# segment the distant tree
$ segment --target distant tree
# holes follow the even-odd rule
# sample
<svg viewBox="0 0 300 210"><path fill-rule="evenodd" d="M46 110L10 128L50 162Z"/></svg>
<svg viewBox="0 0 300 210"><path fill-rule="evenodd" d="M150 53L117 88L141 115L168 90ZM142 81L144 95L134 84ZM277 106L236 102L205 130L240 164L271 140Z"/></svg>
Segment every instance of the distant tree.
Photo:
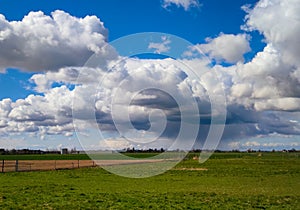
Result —
<svg viewBox="0 0 300 210"><path fill-rule="evenodd" d="M12 154L16 154L17 150L16 152L16 149L13 149L9 152Z"/></svg>
<svg viewBox="0 0 300 210"><path fill-rule="evenodd" d="M289 150L289 152L296 152L296 149L295 148L291 148L293 149Z"/></svg>

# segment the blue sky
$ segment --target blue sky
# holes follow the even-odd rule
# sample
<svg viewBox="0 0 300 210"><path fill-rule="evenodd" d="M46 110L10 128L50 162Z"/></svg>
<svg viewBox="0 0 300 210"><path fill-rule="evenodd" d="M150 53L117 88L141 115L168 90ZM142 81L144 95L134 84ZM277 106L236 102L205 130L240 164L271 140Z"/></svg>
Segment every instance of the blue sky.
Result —
<svg viewBox="0 0 300 210"><path fill-rule="evenodd" d="M27 2L11 1L2 1L0 10L0 14L3 14L7 20L15 21L22 20L25 15L32 11L42 11L49 16L52 12L58 9L63 10L77 17L83 17L87 15L95 15L101 19L109 30L109 40L111 41L130 34L144 32L162 32L176 35L185 39L194 44L202 42L208 37L215 37L221 33L232 33L236 34L242 32L241 27L244 23L245 12L240 8L247 4L255 5L258 0L239 1L235 0L235 2L231 4L214 0L215 1L203 1L198 8L191 8L188 12L174 5L167 9L161 8L161 1L146 0L144 1L124 1L120 0L104 1L95 0L86 2L77 0L75 1L61 1L41 2L32 0ZM1 82L0 88L7 91L0 91L0 99L9 97L16 101L19 98L23 98L35 92L27 88L31 85L28 81L33 73L21 72L14 69L8 69L6 74L0 75ZM253 38L251 43L252 51L247 54L246 59L251 59L257 51L260 51L265 45L262 40L262 36L256 32L252 33Z"/></svg>
<svg viewBox="0 0 300 210"><path fill-rule="evenodd" d="M196 99L202 116L199 122L206 122L212 120L213 116L209 99L222 94L226 100L226 112L225 129L219 145L221 149L246 149L250 147L261 149L299 148L300 122L300 91L297 87L300 82L300 65L298 59L299 47L298 34L300 30L299 15L297 11L298 0L292 2L275 0L236 0L231 2L212 0L167 0L123 1L119 0L61 1L14 1L2 0L0 4L0 12L3 16L0 20L0 81L0 147L11 148L36 148L81 147L83 136L90 132L91 137L96 138L94 125L81 116L88 111L81 108L87 105L81 104L76 111L81 127L74 130L72 111L72 94L80 101L88 101L87 95L95 95L92 101L96 103L96 120L105 139L112 140L119 147L133 146L148 147L137 142L118 142L119 138L125 135L134 136L149 132L148 137L157 136L159 130L149 131L149 113L159 110L164 112L169 120L161 134L162 143L156 142L147 145L157 147L171 145L176 137L180 124L171 99L165 94L155 91L142 92L133 103L131 117L134 128L125 126L124 131L118 133L112 121L112 117L123 118L113 114L109 102L114 91L120 85L115 82L127 77L133 80L131 85L124 85L122 95L132 94L132 84L138 87L150 85L152 75L157 81L157 86L165 88L168 94L176 93L184 98L183 89L174 90L187 82L192 95ZM86 72L96 77L104 73L91 71L83 67L88 58L95 53L104 61L98 67L106 69L119 59L103 46L127 35L146 32L156 32L168 34L150 42L147 50L153 50L154 54L170 53L176 36L185 40L192 45L185 53L194 56L179 61L195 68L210 63L206 66L219 78L219 84L215 84L212 76L204 76L193 82L182 76L186 73L181 65L167 61L160 56L154 61L143 59L127 59L115 69L113 73L105 78L105 84L97 84L90 78L82 78L83 83L75 79ZM210 124L200 125L196 140L196 146L203 146ZM163 74L171 67L175 69L175 77ZM82 147L92 148L101 145L98 140ZM185 142L181 141L179 146L185 147ZM199 51L202 57L194 57ZM97 94L91 90L100 89ZM87 92L82 94L82 86ZM216 95L207 97L211 92ZM177 81L178 77L185 81ZM171 77L172 81L164 79Z"/></svg>
<svg viewBox="0 0 300 210"><path fill-rule="evenodd" d="M110 39L112 40L128 34L149 31L157 31L171 33L182 37L196 43L209 36L217 35L221 32L228 33L235 33L240 31L240 25L242 25L245 14L240 7L246 4L255 4L256 0L240 1L236 0L230 4L221 2L216 0L210 1L202 1L200 8L192 8L187 12L182 8L176 8L176 6L172 6L167 10L161 7L161 1L153 1L149 0L141 1L136 0L126 1L117 0L107 1L99 1L95 0L86 2L77 0L73 1L69 0L63 1L39 2L34 0L25 2L11 1L1 1L1 14L4 14L8 20L20 20L31 11L38 11L40 10L49 15L53 11L58 9L66 11L75 16L80 17L88 15L97 15L105 24L107 28L111 28L110 33ZM174 21L174 25L169 23Z"/></svg>

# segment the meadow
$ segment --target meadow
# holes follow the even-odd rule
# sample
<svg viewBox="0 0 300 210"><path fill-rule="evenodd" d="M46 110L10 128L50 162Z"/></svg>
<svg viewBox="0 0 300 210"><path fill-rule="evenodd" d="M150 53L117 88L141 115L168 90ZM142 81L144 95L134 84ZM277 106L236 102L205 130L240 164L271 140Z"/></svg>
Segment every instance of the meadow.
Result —
<svg viewBox="0 0 300 210"><path fill-rule="evenodd" d="M202 164L192 158L197 154L190 154L172 170L167 171L163 174L148 178L136 179L120 177L97 167L68 170L60 170L29 172L12 172L0 174L0 209L300 209L300 160L299 153L291 153L272 152L268 153L215 153L209 160ZM48 159L58 158L79 159L77 155L71 156L47 156ZM18 156L24 159L33 159L29 156ZM80 155L82 160L88 156ZM136 154L140 157L148 154ZM44 155L39 158L46 158Z"/></svg>

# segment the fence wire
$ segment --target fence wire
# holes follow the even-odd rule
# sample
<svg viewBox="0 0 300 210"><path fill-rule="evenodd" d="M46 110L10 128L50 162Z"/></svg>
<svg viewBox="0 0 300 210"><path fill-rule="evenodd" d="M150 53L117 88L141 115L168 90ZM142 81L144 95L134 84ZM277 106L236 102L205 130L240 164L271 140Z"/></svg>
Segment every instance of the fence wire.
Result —
<svg viewBox="0 0 300 210"><path fill-rule="evenodd" d="M7 172L11 172L32 171L38 171L49 170L70 169L86 167L94 167L95 165L94 161L90 160L1 160L0 163L0 169L2 173Z"/></svg>

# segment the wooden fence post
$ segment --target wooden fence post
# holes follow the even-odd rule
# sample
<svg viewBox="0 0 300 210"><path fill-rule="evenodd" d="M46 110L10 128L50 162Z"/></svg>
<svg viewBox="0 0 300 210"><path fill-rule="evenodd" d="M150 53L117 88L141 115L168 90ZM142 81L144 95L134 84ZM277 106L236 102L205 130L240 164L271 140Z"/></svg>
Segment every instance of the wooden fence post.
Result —
<svg viewBox="0 0 300 210"><path fill-rule="evenodd" d="M2 168L1 166L2 169L1 170L3 174L4 170L5 160L2 160Z"/></svg>
<svg viewBox="0 0 300 210"><path fill-rule="evenodd" d="M18 164L19 164L18 160L16 160L15 169L16 172L18 172Z"/></svg>

